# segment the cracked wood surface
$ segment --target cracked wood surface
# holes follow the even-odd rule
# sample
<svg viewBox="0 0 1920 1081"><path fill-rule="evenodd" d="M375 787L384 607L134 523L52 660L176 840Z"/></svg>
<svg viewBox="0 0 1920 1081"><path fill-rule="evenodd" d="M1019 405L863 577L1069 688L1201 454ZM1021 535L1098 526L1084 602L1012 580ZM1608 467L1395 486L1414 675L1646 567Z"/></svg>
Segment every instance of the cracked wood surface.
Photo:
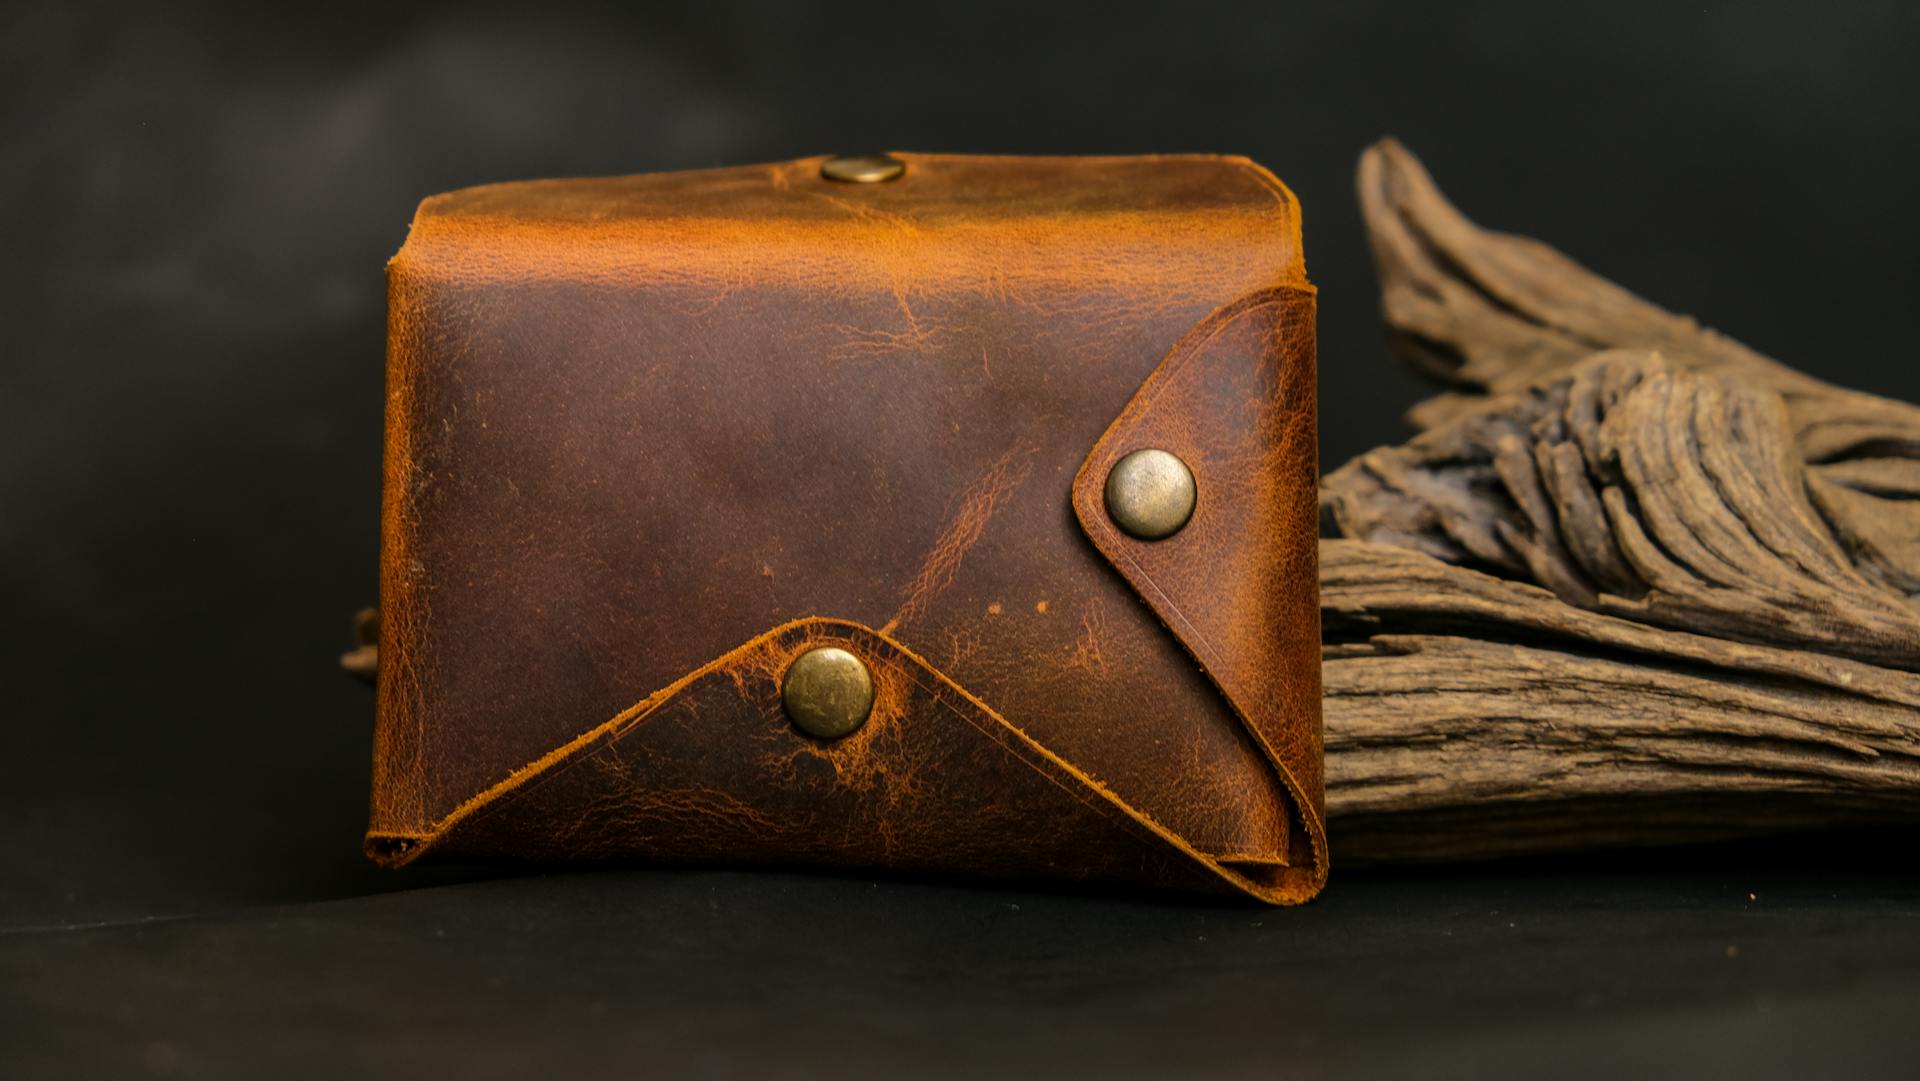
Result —
<svg viewBox="0 0 1920 1081"><path fill-rule="evenodd" d="M1332 538L1321 544L1329 816L1342 863L1428 861L1752 835L1843 824L1914 821L1920 814L1920 407L1828 385L1637 297L1534 240L1481 231L1450 206L1411 153L1389 141L1363 156L1359 184L1395 353L1451 389L1410 412L1419 433L1406 444L1366 452L1324 478L1322 503Z"/></svg>

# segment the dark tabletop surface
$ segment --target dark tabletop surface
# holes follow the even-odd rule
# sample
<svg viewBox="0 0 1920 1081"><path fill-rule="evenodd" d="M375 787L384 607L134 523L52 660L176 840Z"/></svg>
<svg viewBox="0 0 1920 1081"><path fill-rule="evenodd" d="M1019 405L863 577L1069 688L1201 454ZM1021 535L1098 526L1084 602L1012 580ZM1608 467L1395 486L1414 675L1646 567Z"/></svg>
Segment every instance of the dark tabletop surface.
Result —
<svg viewBox="0 0 1920 1081"><path fill-rule="evenodd" d="M1920 895L1911 830L1435 869L1354 871L1338 861L1325 896L1298 910L849 877L647 869L534 876L451 867L380 873L362 861L372 697L334 670L352 612L374 597L385 261L420 196L481 181L693 167L866 147L1040 153L1243 151L1273 168L1303 198L1309 271L1321 288L1322 455L1328 465L1406 434L1397 416L1428 389L1386 357L1351 179L1362 146L1397 133L1476 219L1548 240L1611 277L1830 381L1920 400L1911 348L1920 163L1920 10L1906 4L1381 4L828 6L787 2L598 6L563 0L522 10L461 5L8 5L0 25L0 667L0 1077L879 1076L1920 1076Z"/></svg>
<svg viewBox="0 0 1920 1081"><path fill-rule="evenodd" d="M1781 860L1761 846L1566 864L1343 875L1319 902L1294 911L752 872L620 871L453 882L367 896L0 934L0 1044L15 1076L466 1077L642 1075L697 1076L1514 1076L1911 1077L1920 1052L1920 877L1857 857Z"/></svg>

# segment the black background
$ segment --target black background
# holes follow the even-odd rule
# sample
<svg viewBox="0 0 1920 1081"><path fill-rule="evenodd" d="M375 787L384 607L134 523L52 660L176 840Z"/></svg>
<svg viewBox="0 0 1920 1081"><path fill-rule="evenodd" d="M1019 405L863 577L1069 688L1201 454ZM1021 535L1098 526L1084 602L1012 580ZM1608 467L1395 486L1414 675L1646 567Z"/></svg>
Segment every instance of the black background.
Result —
<svg viewBox="0 0 1920 1081"><path fill-rule="evenodd" d="M0 656L0 1072L10 1076L259 1076L526 1071L726 1073L1249 1072L1290 1063L1309 1072L1786 1073L1824 1065L1911 1075L1920 1002L1920 898L1903 837L1842 838L1432 871L1340 875L1313 907L1285 912L800 876L645 871L500 879L465 871L376 872L361 861L372 699L334 668L352 610L373 600L384 321L383 271L420 196L489 180L698 167L861 148L1030 153L1240 151L1273 168L1304 200L1309 272L1321 287L1322 457L1328 465L1405 434L1398 415L1426 389L1385 355L1351 179L1356 155L1379 135L1399 135L1476 220L1546 239L1604 274L1833 382L1920 400L1911 352L1920 121L1920 16L1911 5L1648 4L879 5L845 9L800 2L526 7L65 5L7 9L0 46L0 602L6 637Z"/></svg>

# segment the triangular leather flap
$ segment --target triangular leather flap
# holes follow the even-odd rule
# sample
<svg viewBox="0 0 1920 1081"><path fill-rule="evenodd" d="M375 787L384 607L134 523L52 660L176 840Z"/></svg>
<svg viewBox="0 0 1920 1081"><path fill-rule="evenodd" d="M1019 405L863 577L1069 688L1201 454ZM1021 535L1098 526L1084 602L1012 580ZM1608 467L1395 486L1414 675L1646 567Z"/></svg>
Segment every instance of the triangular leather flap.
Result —
<svg viewBox="0 0 1920 1081"><path fill-rule="evenodd" d="M1314 295L1310 289L1288 287L1264 291L1227 306L1196 328L1163 361L1092 450L1074 482L1074 512L1092 542L1201 665L1263 747L1294 802L1307 844L1289 849L1312 857L1280 873L1279 892L1289 901L1317 893L1327 874L1322 767L1317 569ZM1125 534L1109 518L1104 495L1108 473L1124 455L1148 447L1172 452L1195 476L1198 500L1186 527L1166 539L1145 542Z"/></svg>
<svg viewBox="0 0 1920 1081"><path fill-rule="evenodd" d="M731 651L470 800L424 836L369 835L369 853L385 864L405 864L431 850L444 855L651 861L833 866L1032 879L1105 879L1152 887L1242 891L1277 901L1276 868L1236 869L1205 856L1037 743L897 641L856 623L812 617L779 627ZM876 680L875 707L866 725L837 742L811 739L789 723L780 705L780 678L795 656L822 644L847 648L866 661Z"/></svg>

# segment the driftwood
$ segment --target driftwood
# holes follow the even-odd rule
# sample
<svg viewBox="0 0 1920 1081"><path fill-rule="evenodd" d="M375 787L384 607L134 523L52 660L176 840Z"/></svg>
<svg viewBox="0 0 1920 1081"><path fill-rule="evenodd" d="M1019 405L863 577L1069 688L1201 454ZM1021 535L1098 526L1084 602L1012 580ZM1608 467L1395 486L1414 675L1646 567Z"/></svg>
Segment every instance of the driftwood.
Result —
<svg viewBox="0 0 1920 1081"><path fill-rule="evenodd" d="M1536 241L1482 231L1453 210L1409 152L1388 141L1363 156L1359 184L1395 353L1452 389L1412 410L1413 440L1363 454L1324 478L1322 568L1329 811L1335 849L1345 863L1426 861L1737 836L1842 824L1920 820L1920 420L1920 407L1833 387L1638 298Z"/></svg>

